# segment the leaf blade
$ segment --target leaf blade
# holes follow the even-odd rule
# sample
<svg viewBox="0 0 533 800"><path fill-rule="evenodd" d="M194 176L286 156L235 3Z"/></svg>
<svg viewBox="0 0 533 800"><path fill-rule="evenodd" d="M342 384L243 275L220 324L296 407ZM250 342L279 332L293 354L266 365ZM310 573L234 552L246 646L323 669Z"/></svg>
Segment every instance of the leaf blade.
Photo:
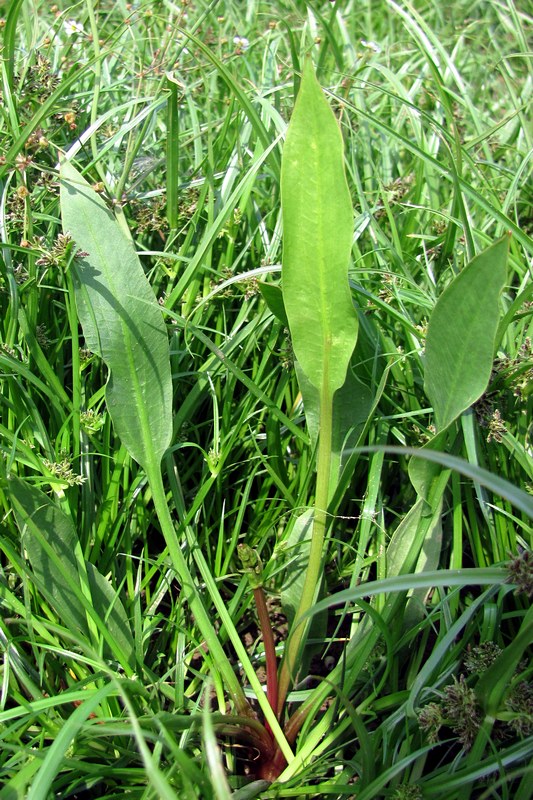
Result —
<svg viewBox="0 0 533 800"><path fill-rule="evenodd" d="M123 605L109 581L90 562L78 561L77 550L83 560L74 523L56 503L38 488L15 476L10 476L6 486L14 509L16 521L22 536L23 546L32 569L32 577L39 590L46 598L61 620L73 631L78 631L86 641L91 641L86 609L81 601L84 594L82 584L87 582L94 619L98 616L100 633L105 632L104 654L109 657L119 657L120 663L133 669L135 663L133 638L129 622Z"/></svg>
<svg viewBox="0 0 533 800"><path fill-rule="evenodd" d="M74 284L80 320L88 347L101 356L110 370L106 391L106 401L117 433L132 457L145 468L150 462L158 465L171 440L172 392L168 336L160 309L134 249L103 201L70 163L63 160L61 167L61 208L64 231L72 236L77 247L89 255L75 259L73 267Z"/></svg>
<svg viewBox="0 0 533 800"><path fill-rule="evenodd" d="M305 66L300 89L284 144L281 178L283 225L283 263L282 272L283 294L295 355L309 381L321 392L324 388L330 395L344 383L349 362L356 342L358 326L348 283L348 271L353 233L353 211L344 169L342 136L336 120L308 61Z"/></svg>
<svg viewBox="0 0 533 800"><path fill-rule="evenodd" d="M429 321L426 345L425 391L433 406L438 431L443 430L480 397L489 382L493 359L493 353L499 318L498 299L506 279L506 266L509 236L505 236L474 258L445 290L437 302Z"/></svg>
<svg viewBox="0 0 533 800"><path fill-rule="evenodd" d="M330 486L330 494L333 494L338 484L340 475L348 457L347 453L355 446L369 416L373 400L372 391L348 368L345 383L335 394L333 402L331 457ZM302 396L307 426L312 445L315 446L318 438L320 418L320 397L315 387L309 382L296 362L296 373Z"/></svg>
<svg viewBox="0 0 533 800"><path fill-rule="evenodd" d="M88 639L88 629L86 615L76 593L76 588L81 589L80 577L75 552L78 542L75 530L71 521L52 500L39 489L15 476L10 476L6 486L15 514L16 521L22 537L23 546L31 565L35 581L39 589L69 628L80 632Z"/></svg>

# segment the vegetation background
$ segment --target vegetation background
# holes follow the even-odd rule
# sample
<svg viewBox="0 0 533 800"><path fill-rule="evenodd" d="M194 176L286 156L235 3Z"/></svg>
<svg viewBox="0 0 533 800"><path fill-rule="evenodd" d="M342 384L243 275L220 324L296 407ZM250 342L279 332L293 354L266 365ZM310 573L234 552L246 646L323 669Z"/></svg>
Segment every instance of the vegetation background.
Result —
<svg viewBox="0 0 533 800"><path fill-rule="evenodd" d="M3 457L0 475L0 798L261 798L528 798L533 794L533 753L531 497L532 342L531 4L512 0L277 2L57 2L0 1L3 43L0 124L0 445ZM266 304L259 283L278 285L282 251L279 172L283 143L306 55L310 55L343 133L348 183L355 211L350 285L359 316L359 343L351 366L357 383L345 403L349 424L325 565L329 611L317 616L294 703L315 702L294 746L296 757L272 786L256 780L253 748L238 728L222 725L228 695L172 564L144 471L134 462L114 430L103 399L107 370L80 334L69 265L73 250L61 232L57 154L66 153L106 201L133 242L165 316L172 345L173 439L163 463L166 496L179 542L217 634L250 698L254 673L263 681L264 651L251 592L236 554L244 542L260 551L277 654L281 656L300 587L307 546L297 521L314 500L313 420L305 418L288 332ZM444 463L422 506L406 452L355 451L354 445L420 447L434 437L433 411L424 390L424 347L428 320L442 292L471 259L507 231L512 233L490 381L479 400L452 424L445 448L472 467L466 475ZM61 577L72 557L92 587L93 616ZM464 577L417 588L410 572L464 570ZM32 498L52 545L48 548L20 509ZM380 581L408 573L388 595ZM356 589L361 582L375 587L372 601ZM40 506L33 489L46 493L51 505ZM337 592L358 605L334 605Z"/></svg>

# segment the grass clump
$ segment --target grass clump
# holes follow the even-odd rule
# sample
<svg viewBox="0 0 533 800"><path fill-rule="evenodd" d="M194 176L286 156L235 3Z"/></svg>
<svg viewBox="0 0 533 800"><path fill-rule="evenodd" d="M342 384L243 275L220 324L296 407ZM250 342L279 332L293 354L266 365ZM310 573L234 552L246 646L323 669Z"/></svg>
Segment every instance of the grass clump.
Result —
<svg viewBox="0 0 533 800"><path fill-rule="evenodd" d="M326 797L528 798L531 794L531 610L531 254L530 133L526 118L531 89L527 12L511 2L492 4L394 2L158 3L16 1L0 5L3 41L0 140L0 448L0 643L0 797ZM307 382L283 282L282 168L285 137L308 57L342 131L346 183L354 213L347 278L358 332L344 385L333 394L331 460L325 489L315 482L324 411ZM83 304L93 286L81 270L95 258L100 234L111 287L124 263L113 262L122 241L131 257L120 303L140 302L133 270L148 293L122 332L140 329L153 312L161 328L161 387L144 381L154 355L139 337L148 366L131 359L129 384L115 407L109 402L129 353L109 367L104 330ZM89 196L113 234L97 226L89 248L61 226L59 157L83 174ZM307 632L289 659L310 549L313 508L323 513L325 539ZM477 327L465 359L489 339L489 355L471 380L453 355L471 333L453 328L469 291ZM460 293L479 260L495 256L503 279L492 291L497 314L484 318L481 294L498 269ZM447 412L449 387L438 371L452 332L458 342L447 363L459 409ZM142 436L132 435L134 398L142 418ZM62 191L80 191L76 176L64 173ZM455 290L454 316L437 319ZM275 702L278 671L288 702ZM316 327L317 309L308 308L309 324Z"/></svg>

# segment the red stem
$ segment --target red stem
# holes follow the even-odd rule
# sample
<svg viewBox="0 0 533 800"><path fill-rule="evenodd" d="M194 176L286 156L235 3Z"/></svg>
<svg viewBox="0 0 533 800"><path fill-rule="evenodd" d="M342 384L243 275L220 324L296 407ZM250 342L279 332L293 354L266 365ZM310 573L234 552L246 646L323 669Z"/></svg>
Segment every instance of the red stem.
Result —
<svg viewBox="0 0 533 800"><path fill-rule="evenodd" d="M267 691L267 698L270 705L277 717L278 691L278 686L277 663L273 634L264 592L262 587L258 587L253 590L256 607L265 650Z"/></svg>

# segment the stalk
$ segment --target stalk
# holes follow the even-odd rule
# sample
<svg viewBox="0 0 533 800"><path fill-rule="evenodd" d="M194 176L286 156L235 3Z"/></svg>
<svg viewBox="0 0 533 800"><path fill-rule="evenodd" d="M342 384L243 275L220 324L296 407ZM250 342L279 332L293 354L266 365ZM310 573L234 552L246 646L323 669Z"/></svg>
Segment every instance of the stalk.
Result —
<svg viewBox="0 0 533 800"><path fill-rule="evenodd" d="M301 620L314 604L321 581L320 579L325 535L327 528L327 511L329 496L329 483L331 464L333 397L327 386L327 375L322 384L320 403L320 422L317 461L317 476L315 504L309 560L301 599L289 637L285 656L280 673L278 693L278 717L281 716L288 692L298 670L298 661L307 637L309 626L309 620Z"/></svg>
<svg viewBox="0 0 533 800"><path fill-rule="evenodd" d="M247 574L249 583L253 591L265 651L267 690L267 700L277 717L278 691L277 664L274 639L263 586L262 564L257 552L245 544L241 544L238 549L239 557ZM270 727L267 722L267 730Z"/></svg>
<svg viewBox="0 0 533 800"><path fill-rule="evenodd" d="M159 470L147 470L147 474L157 515L159 520L164 538L175 570L184 590L188 604L199 628L208 646L213 661L221 673L238 715L245 717L256 717L247 699L230 662L213 628L211 620L205 609L197 590L183 554L177 542L173 522L168 508L161 474Z"/></svg>
<svg viewBox="0 0 533 800"><path fill-rule="evenodd" d="M80 457L81 443L81 429L80 420L81 398L80 362L78 328L78 320L74 298L75 294L70 271L66 270L67 293L66 298L66 306L71 338L72 382L72 456L75 461Z"/></svg>
<svg viewBox="0 0 533 800"><path fill-rule="evenodd" d="M253 590L265 651L267 691L267 699L273 711L277 716L278 690L277 664L273 634L263 588L260 587Z"/></svg>
<svg viewBox="0 0 533 800"><path fill-rule="evenodd" d="M255 693L258 702L273 737L289 763L294 759L294 755L286 740L275 713L272 709L249 660L248 655L241 641L222 598L218 592L216 585L210 573L209 568L200 550L194 546L194 535L187 524L186 527L189 545L194 551L194 557L201 576L210 594L217 612L233 646L235 652L244 669L251 687ZM185 515L182 505L182 499L178 487L178 495L177 499L179 504L178 514L184 521ZM176 480L171 469L169 474L170 478ZM265 737L269 738L268 734L265 729Z"/></svg>

